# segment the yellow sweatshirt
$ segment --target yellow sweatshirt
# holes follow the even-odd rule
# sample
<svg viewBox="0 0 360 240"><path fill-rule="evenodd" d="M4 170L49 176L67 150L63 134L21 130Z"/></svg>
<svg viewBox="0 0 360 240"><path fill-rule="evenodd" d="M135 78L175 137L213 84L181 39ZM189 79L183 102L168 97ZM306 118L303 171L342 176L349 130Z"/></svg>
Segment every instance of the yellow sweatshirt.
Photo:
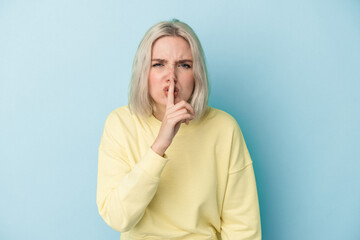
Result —
<svg viewBox="0 0 360 240"><path fill-rule="evenodd" d="M260 217L257 190L252 162L241 131L235 119L227 113L208 106L208 113L202 121L198 122L191 121L189 125L182 124L172 143L165 153L164 157L157 154L150 148L158 134L161 124L153 115L145 120L129 112L128 106L123 106L112 111L106 121L99 149L97 197L98 211L106 223L114 229L121 232L121 240L158 240L162 239L205 240L221 239L226 240L261 240Z"/></svg>

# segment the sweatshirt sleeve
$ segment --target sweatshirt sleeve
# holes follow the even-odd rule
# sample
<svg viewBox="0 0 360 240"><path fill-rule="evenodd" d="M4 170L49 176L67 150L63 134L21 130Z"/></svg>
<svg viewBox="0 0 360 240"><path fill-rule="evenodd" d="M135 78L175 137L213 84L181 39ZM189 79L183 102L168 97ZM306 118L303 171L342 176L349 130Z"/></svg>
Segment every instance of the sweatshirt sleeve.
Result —
<svg viewBox="0 0 360 240"><path fill-rule="evenodd" d="M135 161L127 156L124 145L121 139L127 139L121 137L124 133L120 120L111 113L106 121L99 148L98 163L97 201L99 213L107 224L114 229L120 232L124 232L128 231L137 224L144 214L146 208L156 193L161 173L168 160L166 156L162 157L156 153L149 147L145 154L137 161ZM138 162L135 165L131 162Z"/></svg>
<svg viewBox="0 0 360 240"><path fill-rule="evenodd" d="M224 198L223 207L221 217L221 234L222 240L261 240L261 228L260 215L257 190L253 166L250 156L240 129L238 125L234 132L231 149L230 165L226 190Z"/></svg>

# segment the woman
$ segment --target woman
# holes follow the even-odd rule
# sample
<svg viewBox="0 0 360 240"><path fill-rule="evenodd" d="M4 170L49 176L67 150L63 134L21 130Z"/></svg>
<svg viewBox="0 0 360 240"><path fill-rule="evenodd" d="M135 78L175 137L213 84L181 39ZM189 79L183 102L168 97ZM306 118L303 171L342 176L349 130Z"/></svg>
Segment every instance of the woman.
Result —
<svg viewBox="0 0 360 240"><path fill-rule="evenodd" d="M208 239L261 240L260 218L257 191L252 162L240 129L235 119L225 112L208 106L208 83L203 51L197 36L189 26L177 20L158 23L148 30L140 44L134 60L128 105L116 109L108 116L99 148L97 203L100 214L106 223L114 229L121 232L121 239Z"/></svg>

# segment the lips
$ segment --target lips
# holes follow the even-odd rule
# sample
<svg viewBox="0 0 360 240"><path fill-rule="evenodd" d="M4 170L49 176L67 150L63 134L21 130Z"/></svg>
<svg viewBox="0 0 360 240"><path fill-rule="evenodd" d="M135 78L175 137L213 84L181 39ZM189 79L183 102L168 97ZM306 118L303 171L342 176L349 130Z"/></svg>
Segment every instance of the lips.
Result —
<svg viewBox="0 0 360 240"><path fill-rule="evenodd" d="M174 89L174 95L176 98L177 94L178 96L179 90L176 86ZM165 93L166 97L168 95L169 87L168 85L167 87L166 87L163 89Z"/></svg>
<svg viewBox="0 0 360 240"><path fill-rule="evenodd" d="M164 91L168 92L169 88L169 86L168 86L164 88ZM174 89L174 92L179 92L179 90L176 86Z"/></svg>

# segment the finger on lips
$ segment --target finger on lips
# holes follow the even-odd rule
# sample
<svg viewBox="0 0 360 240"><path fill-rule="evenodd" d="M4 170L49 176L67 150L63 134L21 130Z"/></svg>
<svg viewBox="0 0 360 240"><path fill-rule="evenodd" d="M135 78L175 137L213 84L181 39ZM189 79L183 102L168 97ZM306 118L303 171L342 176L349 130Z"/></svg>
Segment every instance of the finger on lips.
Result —
<svg viewBox="0 0 360 240"><path fill-rule="evenodd" d="M193 109L191 105L185 101L182 101L178 103L175 105L174 98L174 93L175 85L174 80L171 80L170 83L169 89L168 89L167 107L172 113L167 116L172 117L176 117L180 115L181 114L185 114L185 111L177 111L180 110L185 109L186 111L186 113L191 113L187 115L186 119L183 119L182 122L184 122L188 125L190 120L193 119L195 114Z"/></svg>
<svg viewBox="0 0 360 240"><path fill-rule="evenodd" d="M168 97L167 101L168 99L167 104L169 106L173 106L174 104L174 84L175 86L173 79L170 83L170 85L168 91Z"/></svg>

